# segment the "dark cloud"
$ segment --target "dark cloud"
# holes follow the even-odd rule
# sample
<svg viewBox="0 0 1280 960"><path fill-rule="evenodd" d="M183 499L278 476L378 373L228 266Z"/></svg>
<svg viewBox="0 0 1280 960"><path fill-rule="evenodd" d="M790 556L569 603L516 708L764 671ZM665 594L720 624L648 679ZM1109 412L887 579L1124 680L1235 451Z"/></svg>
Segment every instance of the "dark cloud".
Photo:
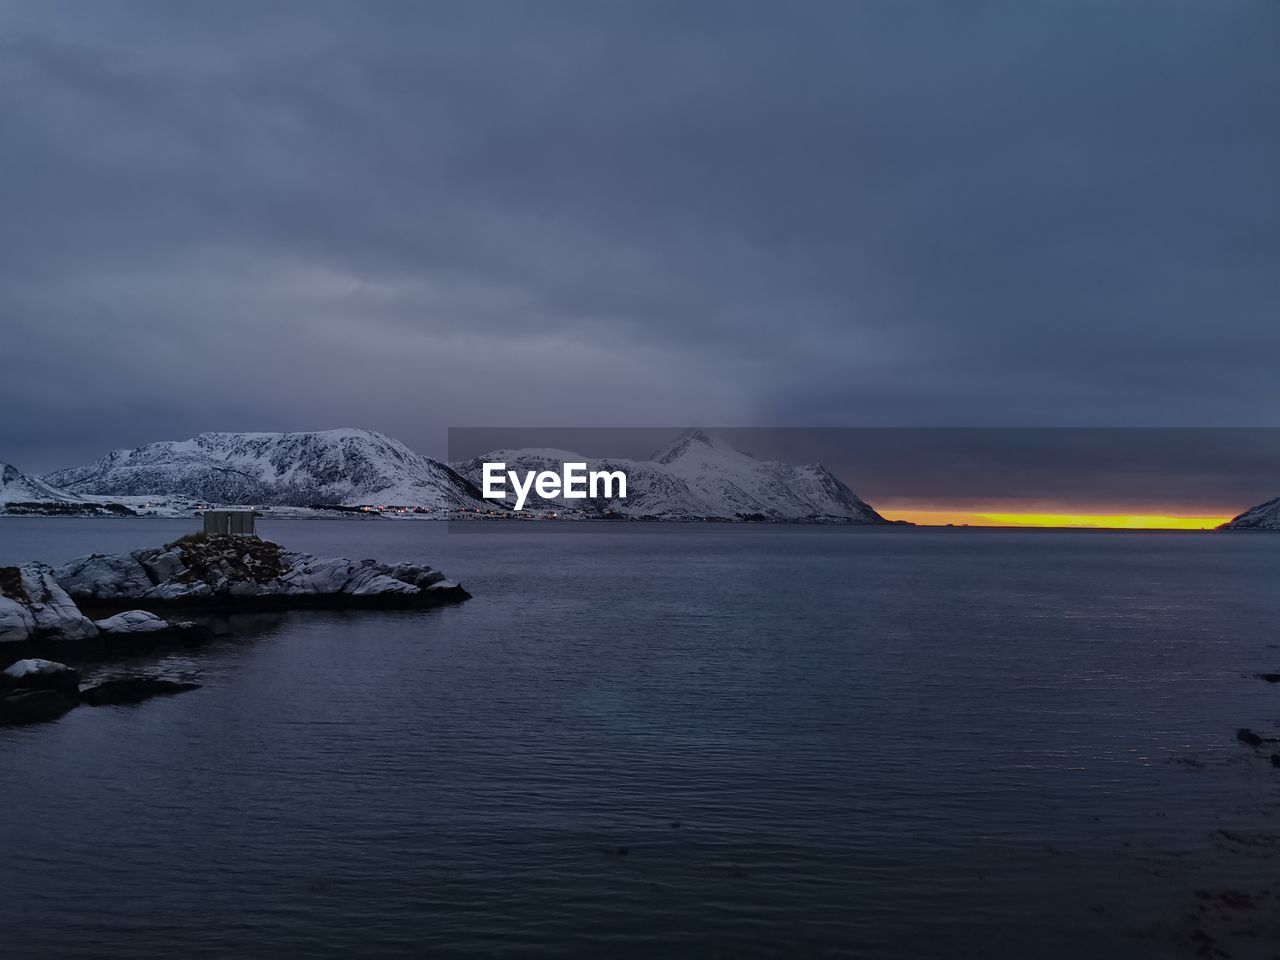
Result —
<svg viewBox="0 0 1280 960"><path fill-rule="evenodd" d="M0 325L3 329L0 456L35 470L60 466L117 447L208 430L371 426L441 456L447 425L531 423L1270 425L1278 405L1280 189L1280 5L1271 2L909 3L432 3L0 4Z"/></svg>

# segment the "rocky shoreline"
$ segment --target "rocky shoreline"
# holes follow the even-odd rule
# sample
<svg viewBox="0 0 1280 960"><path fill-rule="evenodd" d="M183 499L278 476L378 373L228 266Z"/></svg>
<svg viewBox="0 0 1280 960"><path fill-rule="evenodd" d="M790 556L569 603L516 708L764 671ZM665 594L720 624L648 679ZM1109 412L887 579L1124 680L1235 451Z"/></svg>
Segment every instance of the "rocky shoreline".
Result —
<svg viewBox="0 0 1280 960"><path fill-rule="evenodd" d="M0 724L17 725L57 719L79 705L102 706L137 703L159 696L166 696L200 688L201 684L158 677L134 675L116 677L82 688L80 673L64 664L37 658L16 661L0 673Z"/></svg>
<svg viewBox="0 0 1280 960"><path fill-rule="evenodd" d="M0 671L25 662L24 669L0 682L0 722L22 722L21 715L40 714L39 701L51 708L58 706L49 696L32 696L31 683L48 692L41 677L68 670L61 661L143 652L165 645L203 643L213 637L208 627L175 616L184 613L217 613L316 608L426 609L470 599L468 591L428 565L328 558L286 550L276 543L250 536L193 534L161 547L111 555L91 554L54 568L39 562L0 568ZM68 681L58 693L76 704Z"/></svg>

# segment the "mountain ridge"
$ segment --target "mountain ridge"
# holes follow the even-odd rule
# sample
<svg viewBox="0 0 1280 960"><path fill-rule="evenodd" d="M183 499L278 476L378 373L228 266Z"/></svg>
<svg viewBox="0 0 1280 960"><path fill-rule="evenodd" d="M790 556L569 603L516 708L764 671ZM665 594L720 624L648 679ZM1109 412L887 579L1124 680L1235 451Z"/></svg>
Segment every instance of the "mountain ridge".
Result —
<svg viewBox="0 0 1280 960"><path fill-rule="evenodd" d="M53 486L39 479L27 475L11 464L0 462L0 516L75 516L98 517L135 516L136 512L121 504L98 499L85 498Z"/></svg>
<svg viewBox="0 0 1280 960"><path fill-rule="evenodd" d="M585 462L588 470L622 470L628 477L628 497L605 505L573 502L558 498L543 500L532 495L531 504L571 514L614 514L628 517L673 520L750 520L786 522L889 523L821 464L799 466L757 459L734 448L722 439L697 429L686 431L647 460L584 457L564 450L538 449L499 450L452 465L461 474L479 485L483 463L500 461L516 472L558 471L562 462Z"/></svg>
<svg viewBox="0 0 1280 960"><path fill-rule="evenodd" d="M131 449L118 449L91 463L48 473L41 480L77 494L128 496L185 495L209 502L293 506L318 504L361 505L400 505L439 509L472 508L480 505L479 491L447 465L414 452L399 441L379 432L354 428L286 433L260 432L206 432L183 441L159 441Z"/></svg>
<svg viewBox="0 0 1280 960"><path fill-rule="evenodd" d="M66 491L58 489L36 478L30 477L11 464L0 461L0 507L17 502L56 502L65 503L82 502L81 498Z"/></svg>
<svg viewBox="0 0 1280 960"><path fill-rule="evenodd" d="M180 496L204 503L289 507L325 505L349 507L408 507L433 511L504 512L508 504L482 499L482 463L502 460L515 471L559 471L563 462L586 462L590 470L622 470L628 477L627 498L606 504L532 498L529 506L584 519L606 516L638 519L861 523L889 523L821 464L794 465L758 459L701 430L685 431L647 460L582 457L569 451L546 449L499 450L452 466L417 453L393 438L373 430L340 428L289 433L257 432L206 432L181 441L162 441L114 450L93 462L48 473L34 482L69 498Z"/></svg>
<svg viewBox="0 0 1280 960"><path fill-rule="evenodd" d="M1280 530L1280 496L1249 508L1218 528L1224 530Z"/></svg>

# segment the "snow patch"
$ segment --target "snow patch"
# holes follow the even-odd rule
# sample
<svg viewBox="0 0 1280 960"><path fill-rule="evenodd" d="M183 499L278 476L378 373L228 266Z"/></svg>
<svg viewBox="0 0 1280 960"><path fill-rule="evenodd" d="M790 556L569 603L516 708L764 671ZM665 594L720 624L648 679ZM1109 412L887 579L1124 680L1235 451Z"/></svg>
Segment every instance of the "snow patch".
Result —
<svg viewBox="0 0 1280 960"><path fill-rule="evenodd" d="M19 679L30 676L35 676L65 672L69 669L65 664L38 658L30 658L17 661L3 671L4 675L12 679Z"/></svg>
<svg viewBox="0 0 1280 960"><path fill-rule="evenodd" d="M98 629L103 633L110 635L152 633L171 629L169 622L151 613L140 610L130 610L96 622Z"/></svg>

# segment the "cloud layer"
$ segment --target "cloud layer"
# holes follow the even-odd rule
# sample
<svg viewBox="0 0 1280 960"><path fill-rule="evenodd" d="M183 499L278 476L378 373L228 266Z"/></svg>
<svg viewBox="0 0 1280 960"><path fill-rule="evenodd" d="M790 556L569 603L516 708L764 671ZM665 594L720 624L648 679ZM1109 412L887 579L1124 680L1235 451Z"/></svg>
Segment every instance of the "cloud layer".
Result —
<svg viewBox="0 0 1280 960"><path fill-rule="evenodd" d="M216 429L377 428L441 456L446 426L474 424L1273 425L1278 404L1280 161L1280 6L1269 2L906 3L606 3L0 4L0 312L5 363L0 385L0 457L36 471L90 458L110 448Z"/></svg>

